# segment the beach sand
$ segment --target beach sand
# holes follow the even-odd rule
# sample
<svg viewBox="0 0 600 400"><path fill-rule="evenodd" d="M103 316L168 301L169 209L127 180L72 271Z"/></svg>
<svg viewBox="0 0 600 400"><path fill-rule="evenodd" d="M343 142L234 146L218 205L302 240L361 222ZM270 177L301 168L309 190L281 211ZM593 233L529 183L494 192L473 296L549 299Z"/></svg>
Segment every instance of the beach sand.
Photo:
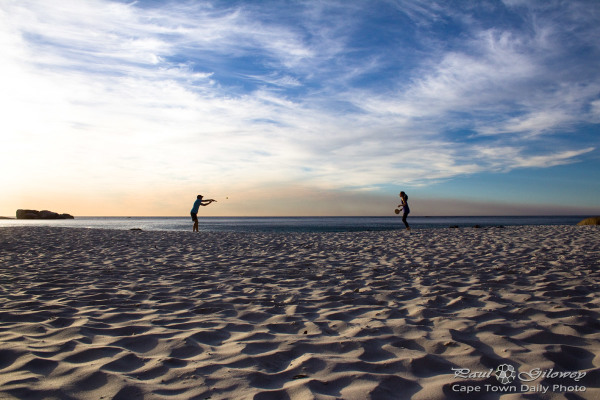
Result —
<svg viewBox="0 0 600 400"><path fill-rule="evenodd" d="M478 229L473 228L351 233L199 233L128 231L34 227L0 228L0 399L469 399L600 399L600 228L592 226L525 226ZM511 364L520 376L503 385L491 371L503 364ZM552 374L568 372L574 373L560 378Z"/></svg>

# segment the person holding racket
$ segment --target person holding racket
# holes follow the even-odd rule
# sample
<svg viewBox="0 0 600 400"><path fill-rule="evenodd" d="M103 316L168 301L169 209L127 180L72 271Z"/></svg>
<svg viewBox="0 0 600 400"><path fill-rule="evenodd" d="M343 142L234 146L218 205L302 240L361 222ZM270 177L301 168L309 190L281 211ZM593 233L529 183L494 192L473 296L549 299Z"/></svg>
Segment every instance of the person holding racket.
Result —
<svg viewBox="0 0 600 400"><path fill-rule="evenodd" d="M199 224L197 216L198 211L200 206L206 206L212 203L212 202L216 202L216 200L212 199L203 200L203 196L202 195L198 195L196 200L193 205L193 207L191 210L191 217L194 223L193 226L193 230L194 232L198 232L198 224Z"/></svg>
<svg viewBox="0 0 600 400"><path fill-rule="evenodd" d="M410 209L408 203L408 197L404 191L401 191L399 195L401 199L401 203L402 204L398 205L399 209L397 213L401 210L403 213L402 221L405 225L407 230L410 230L410 226L407 222L407 217L410 212Z"/></svg>

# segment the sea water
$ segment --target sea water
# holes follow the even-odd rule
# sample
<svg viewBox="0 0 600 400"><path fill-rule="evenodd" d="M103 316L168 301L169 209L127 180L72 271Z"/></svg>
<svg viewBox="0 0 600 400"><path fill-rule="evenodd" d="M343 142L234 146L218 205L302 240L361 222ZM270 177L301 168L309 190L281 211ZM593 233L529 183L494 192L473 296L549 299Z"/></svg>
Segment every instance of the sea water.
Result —
<svg viewBox="0 0 600 400"><path fill-rule="evenodd" d="M383 217L199 217L199 227L200 231L223 232L332 232L375 231L403 230L404 226L399 216ZM70 220L0 220L0 227L17 226L47 226L127 230L140 229L147 231L191 231L193 223L190 217L77 217ZM435 217L409 216L408 221L412 229L430 229L454 227L536 225L575 225L587 216L491 216Z"/></svg>

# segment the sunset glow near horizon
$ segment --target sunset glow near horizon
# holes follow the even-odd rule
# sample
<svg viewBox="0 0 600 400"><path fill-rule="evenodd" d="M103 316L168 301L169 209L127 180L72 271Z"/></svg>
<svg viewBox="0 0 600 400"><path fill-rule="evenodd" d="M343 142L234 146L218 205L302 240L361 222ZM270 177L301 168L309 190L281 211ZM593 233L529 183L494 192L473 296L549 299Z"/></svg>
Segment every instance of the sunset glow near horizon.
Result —
<svg viewBox="0 0 600 400"><path fill-rule="evenodd" d="M45 209L84 216L187 216L197 193L219 201L201 210L201 215L392 215L401 189L408 193L414 215L599 214L600 206L600 1L527 1L515 0L472 2L383 0L379 1L205 1L7 0L0 2L0 104L3 112L0 121L0 216L13 216L17 208Z"/></svg>

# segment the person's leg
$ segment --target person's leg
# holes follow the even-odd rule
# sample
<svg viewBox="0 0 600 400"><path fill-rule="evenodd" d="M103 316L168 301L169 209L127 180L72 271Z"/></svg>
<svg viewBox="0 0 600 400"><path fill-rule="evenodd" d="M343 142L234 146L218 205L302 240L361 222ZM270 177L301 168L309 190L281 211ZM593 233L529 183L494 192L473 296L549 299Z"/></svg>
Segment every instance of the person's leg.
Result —
<svg viewBox="0 0 600 400"><path fill-rule="evenodd" d="M197 215L193 213L191 213L191 217L194 223L193 226L193 232L199 231L198 230L198 222Z"/></svg>
<svg viewBox="0 0 600 400"><path fill-rule="evenodd" d="M410 230L410 227L408 223L407 224L407 219L408 213L404 213L402 218L402 222L403 222L407 230Z"/></svg>

